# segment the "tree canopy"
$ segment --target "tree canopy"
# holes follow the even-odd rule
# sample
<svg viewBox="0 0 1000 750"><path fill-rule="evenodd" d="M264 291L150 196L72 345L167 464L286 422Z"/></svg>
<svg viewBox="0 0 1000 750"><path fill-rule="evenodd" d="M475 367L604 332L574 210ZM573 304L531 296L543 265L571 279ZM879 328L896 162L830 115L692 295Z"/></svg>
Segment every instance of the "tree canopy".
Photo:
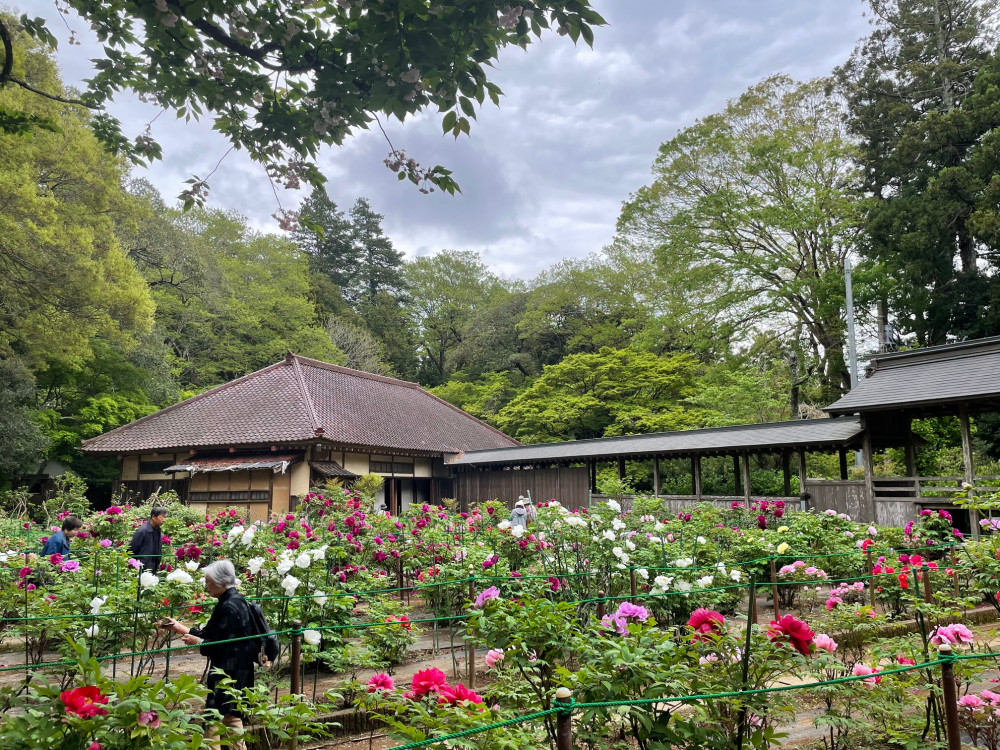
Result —
<svg viewBox="0 0 1000 750"><path fill-rule="evenodd" d="M340 145L352 132L369 127L381 116L403 118L432 107L443 113L442 127L456 136L470 131L470 121L487 98L497 104L502 93L486 74L506 45L526 48L547 29L593 44L593 27L605 24L587 0L539 0L514 6L498 0L327 0L305 3L294 0L263 0L246 6L222 0L146 0L142 2L69 0L65 3L94 31L104 50L81 96L71 99L53 87L32 83L6 65L22 40L17 28L55 47L56 39L42 19L23 16L18 25L0 17L0 40L5 57L0 72L0 87L11 84L34 94L76 102L94 109L93 130L113 151L141 162L161 158L161 149L150 132L129 138L107 108L116 93L127 90L184 118L211 117L213 128L288 186L325 182L314 161L322 145ZM386 165L425 189L457 190L449 169L425 166L393 147ZM0 108L0 130L31 128L30 111L10 101ZM191 204L204 199L208 188L206 179L195 177L185 196Z"/></svg>

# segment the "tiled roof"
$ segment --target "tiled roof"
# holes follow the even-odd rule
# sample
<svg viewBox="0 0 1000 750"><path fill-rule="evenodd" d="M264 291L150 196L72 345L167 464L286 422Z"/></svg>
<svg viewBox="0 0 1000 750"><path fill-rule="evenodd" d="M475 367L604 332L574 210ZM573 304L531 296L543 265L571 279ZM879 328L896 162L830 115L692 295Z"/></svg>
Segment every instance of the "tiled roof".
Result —
<svg viewBox="0 0 1000 750"><path fill-rule="evenodd" d="M319 473L326 477L333 477L354 478L359 475L345 469L335 461L310 461L309 465Z"/></svg>
<svg viewBox="0 0 1000 750"><path fill-rule="evenodd" d="M1000 399L1000 337L987 338L897 353L876 355L872 360L868 376L860 381L850 392L826 409L831 415L925 406L965 401L991 403Z"/></svg>
<svg viewBox="0 0 1000 750"><path fill-rule="evenodd" d="M289 354L285 360L83 442L83 451L89 453L112 453L302 442L323 438L335 443L366 448L453 453L518 445L518 442L413 384Z"/></svg>
<svg viewBox="0 0 1000 750"><path fill-rule="evenodd" d="M745 425L540 444L469 452L451 461L452 465L514 464L534 462L594 459L631 456L688 456L698 454L730 454L744 451L775 451L785 448L827 448L848 446L862 431L858 417L800 420L766 424Z"/></svg>

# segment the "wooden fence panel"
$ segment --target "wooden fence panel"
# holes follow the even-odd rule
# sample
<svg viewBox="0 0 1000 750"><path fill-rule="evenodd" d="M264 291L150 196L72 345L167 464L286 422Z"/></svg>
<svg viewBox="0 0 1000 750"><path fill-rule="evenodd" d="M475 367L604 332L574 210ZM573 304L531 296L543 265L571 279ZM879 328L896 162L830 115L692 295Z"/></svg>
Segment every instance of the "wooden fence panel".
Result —
<svg viewBox="0 0 1000 750"><path fill-rule="evenodd" d="M469 505L498 499L512 507L519 495L529 496L537 503L556 499L564 506L571 509L587 507L589 499L589 476L586 467L561 467L548 469L470 472L459 474L455 477L455 493L460 502Z"/></svg>

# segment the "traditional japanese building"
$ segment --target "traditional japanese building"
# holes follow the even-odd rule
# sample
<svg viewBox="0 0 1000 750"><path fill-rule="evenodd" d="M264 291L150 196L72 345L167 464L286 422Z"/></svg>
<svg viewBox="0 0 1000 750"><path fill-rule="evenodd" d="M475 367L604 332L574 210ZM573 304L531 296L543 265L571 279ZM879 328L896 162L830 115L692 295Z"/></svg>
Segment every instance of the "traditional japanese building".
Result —
<svg viewBox="0 0 1000 750"><path fill-rule="evenodd" d="M337 366L288 353L284 360L84 442L82 450L89 455L116 455L121 461L120 489L144 498L156 491L174 490L188 504L220 507L246 505L252 518L266 517L270 511L281 512L329 476L349 480L373 472L386 478L381 499L396 514L412 503L435 502L454 495L453 481L445 460L465 452L516 446L518 442L412 383Z"/></svg>

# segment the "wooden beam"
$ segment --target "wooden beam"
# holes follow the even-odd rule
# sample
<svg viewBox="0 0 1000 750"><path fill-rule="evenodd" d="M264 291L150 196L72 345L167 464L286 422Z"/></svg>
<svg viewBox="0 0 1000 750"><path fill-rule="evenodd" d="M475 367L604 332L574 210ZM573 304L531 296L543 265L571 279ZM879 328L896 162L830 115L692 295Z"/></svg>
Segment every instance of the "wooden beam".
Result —
<svg viewBox="0 0 1000 750"><path fill-rule="evenodd" d="M654 497L659 497L661 484L660 483L660 472L659 457L653 457L653 487Z"/></svg>
<svg viewBox="0 0 1000 750"><path fill-rule="evenodd" d="M750 503L751 489L750 468L749 453L744 452L742 456L743 494L749 508L749 501Z"/></svg>
<svg viewBox="0 0 1000 750"><path fill-rule="evenodd" d="M741 487L741 477L740 460L739 455L735 454L733 456L733 468L735 480L734 495L743 495Z"/></svg>
<svg viewBox="0 0 1000 750"><path fill-rule="evenodd" d="M799 484L799 490L800 498L806 491L807 470L806 465L806 453L804 448L797 448L797 457ZM807 501L801 505L808 505L808 501ZM802 508L800 505L800 509L808 509L806 508Z"/></svg>
<svg viewBox="0 0 1000 750"><path fill-rule="evenodd" d="M790 453L789 449L783 449L781 453L781 462L783 477L783 492L785 497L791 497L791 488L790 481L791 477L790 466Z"/></svg>
<svg viewBox="0 0 1000 750"><path fill-rule="evenodd" d="M970 420L968 410L968 405L964 403L959 406L959 414L961 429L962 448L964 475L964 481L971 485L975 485L975 470L972 449Z"/></svg>
<svg viewBox="0 0 1000 750"><path fill-rule="evenodd" d="M873 458L872 438L871 430L867 424L865 424L862 439L862 454L864 470L865 493L866 505L870 516L868 520L871 524L877 521L875 510L874 483Z"/></svg>
<svg viewBox="0 0 1000 750"><path fill-rule="evenodd" d="M617 462L618 468L618 476L619 480L624 480L626 477L626 472L625 457L619 457Z"/></svg>
<svg viewBox="0 0 1000 750"><path fill-rule="evenodd" d="M698 502L702 501L702 486L701 463L701 455L695 455L692 459L693 491Z"/></svg>

